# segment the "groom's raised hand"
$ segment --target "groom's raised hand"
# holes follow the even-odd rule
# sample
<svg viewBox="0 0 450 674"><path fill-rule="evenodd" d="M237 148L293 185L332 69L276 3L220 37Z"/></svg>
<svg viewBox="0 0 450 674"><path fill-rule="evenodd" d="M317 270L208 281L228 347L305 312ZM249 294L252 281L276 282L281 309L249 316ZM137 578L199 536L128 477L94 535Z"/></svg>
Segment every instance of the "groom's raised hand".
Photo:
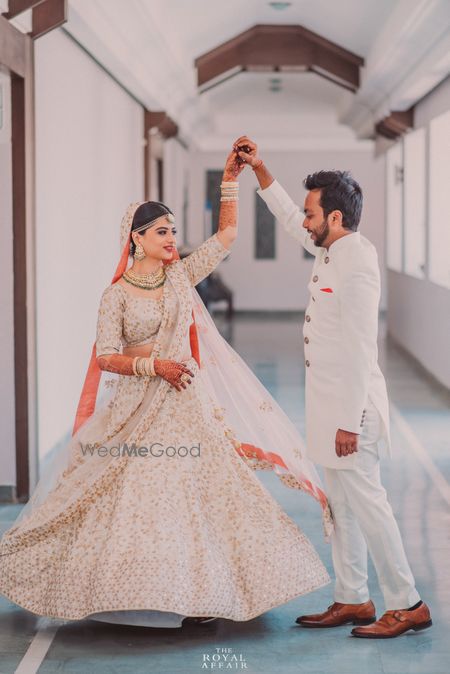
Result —
<svg viewBox="0 0 450 674"><path fill-rule="evenodd" d="M237 139L233 145L235 151L240 160L244 163L249 164L252 168L256 168L258 165L262 164L262 160L258 157L258 149L256 143L246 136L242 136Z"/></svg>
<svg viewBox="0 0 450 674"><path fill-rule="evenodd" d="M335 447L336 453L338 457L346 456L358 451L358 434L338 429L336 434Z"/></svg>
<svg viewBox="0 0 450 674"><path fill-rule="evenodd" d="M244 135L236 140L233 146L237 156L238 160L242 162L244 166L247 164L251 167L255 174L261 189L265 189L273 183L274 179L265 165L262 159L259 157L257 144L248 137Z"/></svg>

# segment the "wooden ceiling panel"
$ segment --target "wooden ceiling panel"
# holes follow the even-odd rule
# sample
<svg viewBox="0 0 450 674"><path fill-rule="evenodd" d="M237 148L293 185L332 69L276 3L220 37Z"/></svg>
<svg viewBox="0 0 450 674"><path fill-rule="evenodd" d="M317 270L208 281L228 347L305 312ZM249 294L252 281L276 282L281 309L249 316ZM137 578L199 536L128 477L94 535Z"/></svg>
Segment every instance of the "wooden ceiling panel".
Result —
<svg viewBox="0 0 450 674"><path fill-rule="evenodd" d="M250 29L197 58L195 62L198 86L202 88L213 80L233 70L279 71L284 68L296 68L302 70L309 70L325 76L337 84L353 91L359 89L359 69L365 63L361 57L300 26L260 25Z"/></svg>

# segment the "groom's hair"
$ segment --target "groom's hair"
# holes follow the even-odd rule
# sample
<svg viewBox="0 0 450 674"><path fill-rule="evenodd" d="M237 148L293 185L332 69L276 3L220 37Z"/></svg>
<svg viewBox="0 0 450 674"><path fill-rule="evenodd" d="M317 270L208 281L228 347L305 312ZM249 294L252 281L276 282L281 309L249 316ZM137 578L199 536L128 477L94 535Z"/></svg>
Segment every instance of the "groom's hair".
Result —
<svg viewBox="0 0 450 674"><path fill-rule="evenodd" d="M342 211L343 219L342 223L344 227L353 231L357 231L359 224L362 210L363 198L361 187L351 175L349 171L328 170L323 170L309 175L304 179L303 183L307 190L320 189L320 205L324 212L325 218L334 210Z"/></svg>

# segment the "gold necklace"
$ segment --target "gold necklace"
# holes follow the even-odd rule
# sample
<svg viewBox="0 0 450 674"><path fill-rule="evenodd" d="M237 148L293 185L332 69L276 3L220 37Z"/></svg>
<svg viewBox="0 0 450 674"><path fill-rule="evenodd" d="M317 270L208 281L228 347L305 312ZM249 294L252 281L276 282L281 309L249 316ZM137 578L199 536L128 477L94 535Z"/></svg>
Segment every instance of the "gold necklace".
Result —
<svg viewBox="0 0 450 674"><path fill-rule="evenodd" d="M138 275L130 269L125 272L122 276L123 279L132 285L141 288L152 290L159 288L164 284L166 277L165 269L162 267L155 272L152 272L148 274Z"/></svg>

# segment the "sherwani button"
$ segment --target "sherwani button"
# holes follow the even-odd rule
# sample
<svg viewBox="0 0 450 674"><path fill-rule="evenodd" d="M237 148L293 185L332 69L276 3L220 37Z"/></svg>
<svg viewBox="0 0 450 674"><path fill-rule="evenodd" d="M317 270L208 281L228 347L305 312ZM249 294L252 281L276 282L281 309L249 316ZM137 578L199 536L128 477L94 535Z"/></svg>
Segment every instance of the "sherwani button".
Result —
<svg viewBox="0 0 450 674"><path fill-rule="evenodd" d="M316 282L318 281L318 277L319 276L315 275L312 280L314 281L312 282Z"/></svg>
<svg viewBox="0 0 450 674"><path fill-rule="evenodd" d="M306 315L305 318L306 322L307 322L309 323L311 319L309 315Z"/></svg>
<svg viewBox="0 0 450 674"><path fill-rule="evenodd" d="M307 345L309 343L309 339L310 338L306 337L305 336L304 341Z"/></svg>
<svg viewBox="0 0 450 674"><path fill-rule="evenodd" d="M310 367L310 361L308 360L306 360L305 365L306 363L306 367Z"/></svg>
<svg viewBox="0 0 450 674"><path fill-rule="evenodd" d="M330 260L330 259L327 255L324 260L325 264L328 264Z"/></svg>
<svg viewBox="0 0 450 674"><path fill-rule="evenodd" d="M312 295L312 301L315 302L316 301L314 297Z"/></svg>

